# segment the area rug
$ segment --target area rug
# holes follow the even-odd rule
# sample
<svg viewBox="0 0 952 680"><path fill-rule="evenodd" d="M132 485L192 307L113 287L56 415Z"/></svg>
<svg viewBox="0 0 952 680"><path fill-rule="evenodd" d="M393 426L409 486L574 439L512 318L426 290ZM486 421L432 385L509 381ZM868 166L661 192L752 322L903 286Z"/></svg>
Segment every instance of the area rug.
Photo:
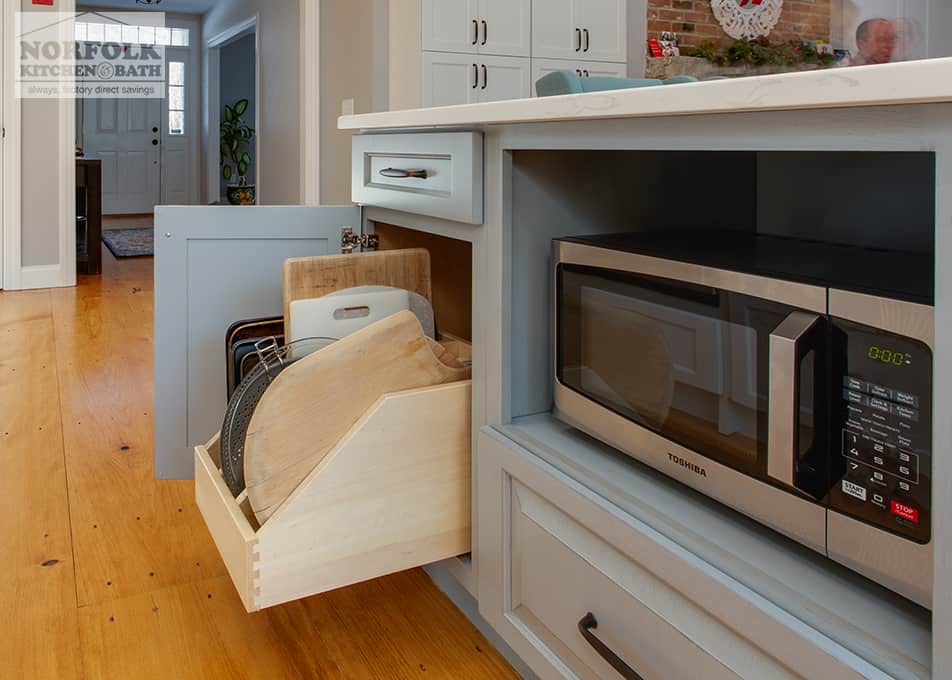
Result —
<svg viewBox="0 0 952 680"><path fill-rule="evenodd" d="M116 258L144 257L154 255L154 228L128 228L104 230L102 234L102 240Z"/></svg>

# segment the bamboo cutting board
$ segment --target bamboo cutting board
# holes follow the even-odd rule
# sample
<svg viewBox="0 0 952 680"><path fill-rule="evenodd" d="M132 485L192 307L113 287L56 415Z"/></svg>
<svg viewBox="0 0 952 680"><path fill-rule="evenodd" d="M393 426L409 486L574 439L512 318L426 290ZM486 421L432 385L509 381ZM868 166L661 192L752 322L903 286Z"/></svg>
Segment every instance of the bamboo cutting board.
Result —
<svg viewBox="0 0 952 680"><path fill-rule="evenodd" d="M244 454L245 479L249 501L259 523L263 524L365 413L384 395L406 390L468 380L472 373L436 342L427 338L413 312L404 311L367 327L320 351L296 362L282 372L261 399L253 415L248 429Z"/></svg>

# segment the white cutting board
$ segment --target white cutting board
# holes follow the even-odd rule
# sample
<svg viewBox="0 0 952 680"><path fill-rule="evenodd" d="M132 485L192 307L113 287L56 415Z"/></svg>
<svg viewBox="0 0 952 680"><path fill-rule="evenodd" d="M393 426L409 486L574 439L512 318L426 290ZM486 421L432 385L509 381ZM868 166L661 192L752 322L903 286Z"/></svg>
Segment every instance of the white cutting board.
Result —
<svg viewBox="0 0 952 680"><path fill-rule="evenodd" d="M291 342L305 338L323 337L341 339L371 324L412 307L413 294L406 290L382 286L368 286L340 291L319 298L296 300L290 303L290 336L286 341Z"/></svg>

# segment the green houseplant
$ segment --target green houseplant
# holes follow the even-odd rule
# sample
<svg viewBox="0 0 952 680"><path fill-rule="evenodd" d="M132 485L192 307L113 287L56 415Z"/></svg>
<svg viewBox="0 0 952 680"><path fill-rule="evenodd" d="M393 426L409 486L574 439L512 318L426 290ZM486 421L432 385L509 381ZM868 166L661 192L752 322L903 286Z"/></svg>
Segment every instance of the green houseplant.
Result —
<svg viewBox="0 0 952 680"><path fill-rule="evenodd" d="M227 199L233 205L253 205L256 199L256 189L254 183L247 183L246 176L252 160L248 151L256 133L245 121L243 117L249 106L248 99L241 99L232 106L225 105L223 119L220 126L220 144L222 176L229 183L236 177L237 183L227 185Z"/></svg>

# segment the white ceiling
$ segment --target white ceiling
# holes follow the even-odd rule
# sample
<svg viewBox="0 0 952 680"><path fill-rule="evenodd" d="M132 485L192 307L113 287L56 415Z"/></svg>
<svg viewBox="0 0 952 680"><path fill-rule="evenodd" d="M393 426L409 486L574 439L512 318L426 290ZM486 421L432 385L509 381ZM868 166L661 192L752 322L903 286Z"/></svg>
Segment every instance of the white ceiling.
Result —
<svg viewBox="0 0 952 680"><path fill-rule="evenodd" d="M81 8L92 7L108 9L120 9L126 11L159 11L173 13L204 14L219 0L163 0L160 4L151 6L137 3L133 0L90 0L77 3Z"/></svg>

